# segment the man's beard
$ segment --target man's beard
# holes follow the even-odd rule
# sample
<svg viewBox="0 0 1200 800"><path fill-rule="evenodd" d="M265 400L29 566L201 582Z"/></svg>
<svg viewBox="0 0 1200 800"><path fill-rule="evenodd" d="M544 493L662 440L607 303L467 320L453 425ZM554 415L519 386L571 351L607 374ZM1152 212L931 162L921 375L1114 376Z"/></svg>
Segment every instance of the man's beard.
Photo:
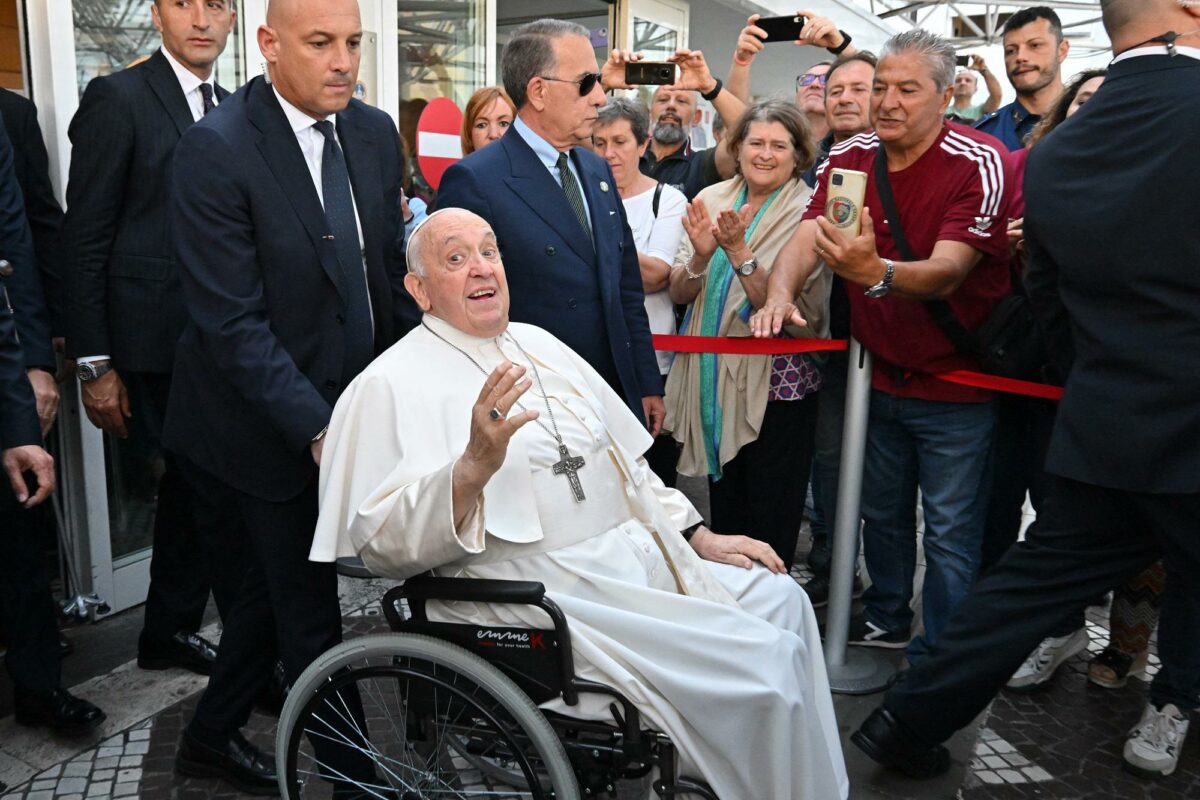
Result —
<svg viewBox="0 0 1200 800"><path fill-rule="evenodd" d="M659 122L654 125L652 136L654 140L659 144L668 145L678 144L682 142L687 138L687 134L681 126L668 122Z"/></svg>
<svg viewBox="0 0 1200 800"><path fill-rule="evenodd" d="M1018 95L1032 95L1049 85L1054 81L1057 75L1057 64L1054 64L1045 69L1039 69L1036 73L1035 80L1021 88L1013 87ZM1010 75L1010 83L1012 83L1012 78Z"/></svg>

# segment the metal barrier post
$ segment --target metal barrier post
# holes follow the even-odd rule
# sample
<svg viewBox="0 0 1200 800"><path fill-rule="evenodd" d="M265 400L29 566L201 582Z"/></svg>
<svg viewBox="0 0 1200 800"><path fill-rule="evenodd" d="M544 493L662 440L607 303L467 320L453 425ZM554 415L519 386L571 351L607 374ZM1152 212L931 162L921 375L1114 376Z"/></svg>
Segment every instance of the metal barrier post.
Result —
<svg viewBox="0 0 1200 800"><path fill-rule="evenodd" d="M826 619L824 651L832 692L853 695L869 694L886 688L894 671L890 663L879 653L861 648L848 649L847 644L860 526L860 505L871 386L872 363L870 354L852 337L849 344L847 386L835 526L833 533L829 602Z"/></svg>

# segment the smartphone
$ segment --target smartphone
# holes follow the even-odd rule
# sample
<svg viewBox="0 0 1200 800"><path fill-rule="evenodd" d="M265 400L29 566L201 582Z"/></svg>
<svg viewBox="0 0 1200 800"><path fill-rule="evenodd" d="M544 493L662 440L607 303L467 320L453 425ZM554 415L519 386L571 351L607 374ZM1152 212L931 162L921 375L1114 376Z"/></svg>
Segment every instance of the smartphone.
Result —
<svg viewBox="0 0 1200 800"><path fill-rule="evenodd" d="M761 18L754 24L766 32L767 36L763 41L767 43L780 42L793 42L799 39L800 33L806 23L806 17L798 15L784 16Z"/></svg>
<svg viewBox="0 0 1200 800"><path fill-rule="evenodd" d="M956 66L961 68L965 68L969 67L970 63L970 55L956 55L955 60Z"/></svg>
<svg viewBox="0 0 1200 800"><path fill-rule="evenodd" d="M626 84L633 85L666 85L675 83L676 71L676 64L669 62L626 62L624 78Z"/></svg>
<svg viewBox="0 0 1200 800"><path fill-rule="evenodd" d="M861 217L865 196L868 174L860 171L835 168L830 170L825 211L825 217L849 237L857 237L861 228Z"/></svg>

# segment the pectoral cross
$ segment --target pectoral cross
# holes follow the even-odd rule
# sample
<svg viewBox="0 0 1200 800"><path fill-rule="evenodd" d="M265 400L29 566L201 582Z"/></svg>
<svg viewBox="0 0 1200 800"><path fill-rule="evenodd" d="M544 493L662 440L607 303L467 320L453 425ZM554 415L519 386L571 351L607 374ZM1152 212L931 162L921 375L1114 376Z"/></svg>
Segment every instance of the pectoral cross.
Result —
<svg viewBox="0 0 1200 800"><path fill-rule="evenodd" d="M554 474L559 475L565 474L568 478L575 501L580 502L586 499L577 471L585 465L585 459L581 456L571 456L565 445L560 443L558 447L561 458L552 468Z"/></svg>

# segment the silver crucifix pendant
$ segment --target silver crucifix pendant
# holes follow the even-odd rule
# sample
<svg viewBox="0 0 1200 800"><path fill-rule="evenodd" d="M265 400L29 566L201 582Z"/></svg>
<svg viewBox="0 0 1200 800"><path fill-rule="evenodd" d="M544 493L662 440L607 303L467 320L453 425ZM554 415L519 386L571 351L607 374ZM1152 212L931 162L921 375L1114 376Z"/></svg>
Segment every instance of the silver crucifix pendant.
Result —
<svg viewBox="0 0 1200 800"><path fill-rule="evenodd" d="M580 502L586 499L583 488L578 476L578 470L585 465L585 459L581 456L571 456L565 445L560 443L558 447L561 458L552 468L554 474L559 475L565 474L568 478L575 501Z"/></svg>

